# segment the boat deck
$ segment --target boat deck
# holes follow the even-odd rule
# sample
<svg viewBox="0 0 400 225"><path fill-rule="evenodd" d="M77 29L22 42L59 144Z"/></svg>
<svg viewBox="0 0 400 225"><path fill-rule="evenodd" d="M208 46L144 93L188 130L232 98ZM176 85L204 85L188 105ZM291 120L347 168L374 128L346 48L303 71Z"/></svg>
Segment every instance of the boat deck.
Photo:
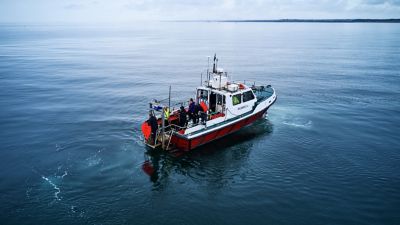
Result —
<svg viewBox="0 0 400 225"><path fill-rule="evenodd" d="M269 85L267 86L256 86L253 88L252 88L254 93L257 97L257 103L259 103L266 99L267 99L273 95L274 93L274 92L273 88Z"/></svg>

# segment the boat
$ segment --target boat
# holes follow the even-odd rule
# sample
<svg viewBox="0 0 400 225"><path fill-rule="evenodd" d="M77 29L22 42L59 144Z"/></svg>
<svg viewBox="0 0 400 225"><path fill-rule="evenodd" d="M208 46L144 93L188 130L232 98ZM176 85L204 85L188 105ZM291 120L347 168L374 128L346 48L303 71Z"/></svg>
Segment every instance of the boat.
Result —
<svg viewBox="0 0 400 225"><path fill-rule="evenodd" d="M275 102L277 98L275 90L271 85L256 85L256 82L242 82L232 81L228 75L222 68L218 68L218 58L214 55L212 71L207 67L206 79L200 86L196 88L196 95L193 99L196 104L202 107L202 112L198 115L194 115L203 120L194 121L192 120L182 126L178 126L180 109L171 108L171 85L170 87L169 98L160 101L154 100L149 103L149 112L156 118L158 128L152 137L149 121L144 121L141 126L145 144L151 148L160 148L166 150L173 150L189 151L238 131L247 126L252 124L257 120L265 117L267 111ZM180 103L184 110L188 112L188 104ZM169 120L166 120L164 111L170 112Z"/></svg>

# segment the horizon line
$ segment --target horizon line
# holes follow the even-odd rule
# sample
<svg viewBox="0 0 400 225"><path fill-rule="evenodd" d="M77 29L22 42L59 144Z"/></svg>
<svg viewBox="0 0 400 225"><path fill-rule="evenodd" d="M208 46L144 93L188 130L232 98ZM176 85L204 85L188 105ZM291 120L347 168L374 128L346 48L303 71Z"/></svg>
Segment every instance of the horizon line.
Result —
<svg viewBox="0 0 400 225"><path fill-rule="evenodd" d="M216 20L164 20L164 22L235 22L239 23L244 22L252 22L257 23L255 22L277 23L283 23L287 22L288 23L293 22L314 23L312 22L319 23L374 23L372 22L381 23L400 23L400 18L377 19L361 19L358 18L354 19L238 19Z"/></svg>
<svg viewBox="0 0 400 225"><path fill-rule="evenodd" d="M22 26L33 25L77 25L75 24L84 25L115 25L117 24L124 25L137 22L178 22L187 22L210 23L400 23L400 18L387 18L383 19L369 18L335 19L299 19L294 18L290 19L193 19L163 20L159 19L149 20L125 21L118 21L98 22L94 23L93 21L82 22L70 21L45 21L29 21L31 22L17 21L13 22L9 21L0 21L0 26L7 25L18 25Z"/></svg>

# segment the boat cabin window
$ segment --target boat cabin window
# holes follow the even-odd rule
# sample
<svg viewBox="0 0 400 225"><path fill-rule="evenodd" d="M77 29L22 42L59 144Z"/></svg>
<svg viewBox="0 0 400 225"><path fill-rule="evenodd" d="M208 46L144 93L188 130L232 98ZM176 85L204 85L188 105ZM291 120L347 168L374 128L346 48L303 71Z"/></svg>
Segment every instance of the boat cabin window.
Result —
<svg viewBox="0 0 400 225"><path fill-rule="evenodd" d="M246 91L248 92L244 92L243 95L243 102L246 102L254 99L255 98L253 93L251 92L253 91Z"/></svg>
<svg viewBox="0 0 400 225"><path fill-rule="evenodd" d="M233 95L232 98L232 103L234 106L239 104L241 103L242 95L243 94L235 94L237 95Z"/></svg>
<svg viewBox="0 0 400 225"><path fill-rule="evenodd" d="M210 107L210 112L213 113L223 113L225 106L225 97L224 95L212 92L211 91L209 103Z"/></svg>
<svg viewBox="0 0 400 225"><path fill-rule="evenodd" d="M206 90L199 89L197 95L198 98L197 99L198 103L202 102L202 101L206 103L207 105L208 101L208 91Z"/></svg>

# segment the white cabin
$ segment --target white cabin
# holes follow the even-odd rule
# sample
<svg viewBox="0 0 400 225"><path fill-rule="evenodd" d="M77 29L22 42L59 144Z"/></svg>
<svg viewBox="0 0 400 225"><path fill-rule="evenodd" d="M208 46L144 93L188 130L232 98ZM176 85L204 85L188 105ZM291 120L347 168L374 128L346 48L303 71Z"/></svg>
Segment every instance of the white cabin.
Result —
<svg viewBox="0 0 400 225"><path fill-rule="evenodd" d="M215 69L213 73L210 75L211 79L205 82L204 86L197 87L195 103L198 104L204 102L208 108L207 113L207 120L205 124L193 125L187 127L189 128L185 130L185 134L189 134L202 129L222 122L248 113L254 110L257 101L257 97L252 88L243 83L237 82L232 82L228 80L227 72L224 73L223 70Z"/></svg>

